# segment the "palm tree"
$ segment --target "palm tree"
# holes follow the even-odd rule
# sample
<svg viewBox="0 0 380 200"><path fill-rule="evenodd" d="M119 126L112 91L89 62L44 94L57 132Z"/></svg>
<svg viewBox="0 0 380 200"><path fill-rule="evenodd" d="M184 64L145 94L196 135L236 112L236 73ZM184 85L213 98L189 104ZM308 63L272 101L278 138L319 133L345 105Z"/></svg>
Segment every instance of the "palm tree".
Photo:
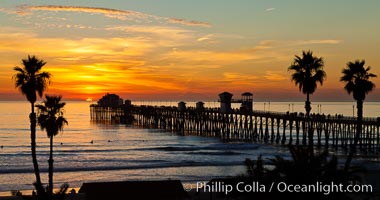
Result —
<svg viewBox="0 0 380 200"><path fill-rule="evenodd" d="M359 139L361 134L362 129L363 109L363 103L367 94L375 88L375 84L368 79L372 78L377 76L369 72L371 68L370 66L364 68L365 60L357 60L354 62L348 62L346 67L342 71L343 75L339 80L343 82L347 82L344 88L349 94L353 93L353 97L357 103L357 127L356 134L354 139L354 143L351 147L350 152L345 164L345 169L349 169L348 168L350 164Z"/></svg>
<svg viewBox="0 0 380 200"><path fill-rule="evenodd" d="M36 153L36 115L34 111L34 105L37 98L37 94L42 98L43 92L47 89L47 85L50 84L50 80L51 74L47 72L41 72L42 67L46 64L46 62L37 58L38 57L28 55L28 59L22 59L23 67L14 66L14 70L17 72L13 77L15 81L15 85L27 99L31 104L31 112L29 116L30 120L31 138L31 148L32 158L36 180L35 184L38 194L42 195L44 192L41 181L40 176Z"/></svg>
<svg viewBox="0 0 380 200"><path fill-rule="evenodd" d="M322 57L319 58L314 56L312 51L302 51L302 58L296 55L293 63L289 66L288 71L293 71L291 78L294 83L299 86L299 90L304 94L306 94L307 98L305 104L306 116L309 116L311 110L311 106L310 99L309 95L314 93L317 88L317 81L322 85L326 77L325 71L323 70L324 62Z"/></svg>
<svg viewBox="0 0 380 200"><path fill-rule="evenodd" d="M63 130L64 125L68 124L67 120L63 116L63 109L66 103L61 102L62 96L53 96L45 95L46 99L43 103L43 105L35 105L38 109L38 118L37 122L39 126L40 126L42 130L46 130L47 135L50 139L50 145L49 168L49 184L48 191L50 196L54 195L53 194L53 161L54 163L53 156L53 139L58 133L58 132Z"/></svg>

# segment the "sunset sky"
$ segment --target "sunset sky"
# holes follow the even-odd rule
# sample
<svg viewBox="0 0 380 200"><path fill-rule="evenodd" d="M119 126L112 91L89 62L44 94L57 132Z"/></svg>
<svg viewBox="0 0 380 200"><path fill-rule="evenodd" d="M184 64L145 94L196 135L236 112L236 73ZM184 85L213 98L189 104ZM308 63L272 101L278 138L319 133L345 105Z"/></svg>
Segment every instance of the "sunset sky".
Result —
<svg viewBox="0 0 380 200"><path fill-rule="evenodd" d="M304 0L136 0L61 0L39 1L3 0L0 3L0 100L25 99L15 87L12 79L13 67L21 65L21 59L26 58L28 54L36 56L48 62L44 70L51 72L53 76L51 85L46 93L63 95L65 99L98 99L107 92L119 94L122 98L136 100L216 100L218 92L229 91L237 97L243 92L253 92L255 101L304 101L304 97L290 80L290 74L287 70L295 55L300 55L303 50L312 50L316 56L324 57L327 79L322 87L318 86L316 93L311 97L312 101L336 101L353 99L344 90L339 78L347 62L365 58L367 65L372 66L372 72L380 76L380 1L376 0L359 1L355 0L322 0L318 1ZM380 101L380 78L372 79L379 88L370 94L366 100Z"/></svg>

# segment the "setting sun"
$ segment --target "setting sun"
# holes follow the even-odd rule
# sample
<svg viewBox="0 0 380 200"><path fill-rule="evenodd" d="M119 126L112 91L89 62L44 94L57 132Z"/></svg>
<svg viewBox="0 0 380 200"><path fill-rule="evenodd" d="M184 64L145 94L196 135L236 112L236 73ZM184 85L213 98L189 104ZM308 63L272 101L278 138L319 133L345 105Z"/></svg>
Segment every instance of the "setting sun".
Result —
<svg viewBox="0 0 380 200"><path fill-rule="evenodd" d="M380 38L380 0L364 1L351 0L317 1L283 0L107 0L48 0L0 0L0 200L39 199L167 199L293 199L375 199L380 197L380 163L380 88L380 58L379 54Z"/></svg>
<svg viewBox="0 0 380 200"><path fill-rule="evenodd" d="M322 23L318 13L313 14L317 9L310 8L321 6L317 3L283 2L246 2L241 5L227 1L217 3L210 1L202 2L203 9L192 12L187 10L181 15L183 7L179 2L173 4L179 11L175 12L159 5L156 10L144 9L147 3L124 4L113 2L103 7L92 5L56 5L19 5L15 3L1 3L2 28L0 32L0 56L3 60L1 74L0 97L6 99L17 99L22 97L12 87L13 66L20 65L20 60L28 55L34 55L47 62L45 69L54 75L48 92L61 94L67 99L85 99L91 94L95 100L107 93L117 93L127 99L156 99L169 98L173 100L187 99L214 100L219 92L226 91L237 93L248 91L253 92L255 100L289 100L302 97L290 80L288 69L294 55L298 55L304 50L312 50L316 55L324 58L327 78L323 86L312 97L319 100L350 100L349 95L344 94L343 85L339 80L342 69L349 60L364 59L372 67L375 74L380 74L380 59L375 53L380 40L375 33L379 32L379 28L375 26L377 17L368 17L352 13L346 16L343 21L338 17L346 15L337 3L330 3L322 9L324 18ZM375 2L362 4L352 2L346 6L377 15L377 11L373 10ZM380 91L375 91L367 97L371 100L380 100ZM294 13L307 13L310 19L295 17ZM225 10L242 15L225 15ZM355 28L348 22L357 21ZM207 8L213 10L212 16L207 12ZM300 30L294 29L300 25L304 27ZM375 84L380 85L380 80L376 79Z"/></svg>

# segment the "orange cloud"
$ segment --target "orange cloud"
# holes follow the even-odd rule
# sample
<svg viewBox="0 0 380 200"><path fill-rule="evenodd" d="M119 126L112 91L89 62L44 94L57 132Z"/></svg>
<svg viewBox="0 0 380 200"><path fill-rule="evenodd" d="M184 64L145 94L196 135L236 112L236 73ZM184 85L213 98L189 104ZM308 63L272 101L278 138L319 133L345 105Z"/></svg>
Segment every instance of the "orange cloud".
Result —
<svg viewBox="0 0 380 200"><path fill-rule="evenodd" d="M28 32L15 31L19 34L8 34L0 32L0 42L4 45L0 46L0 52L12 52L24 56L31 52L48 62L46 69L54 75L49 92L68 94L72 97L86 97L91 96L95 98L109 92L135 94L152 94L175 93L183 94L194 93L216 93L221 90L229 89L257 87L261 77L254 75L255 69L248 73L244 73L246 70L242 63L255 61L262 58L267 52L238 50L234 51L206 50L195 46L189 49L180 47L191 43L191 41L197 41L198 35L194 32L172 27L155 27L133 26L131 27L118 27L108 31L126 31L136 33L149 33L151 37L123 37L70 39L64 38L44 38ZM18 57L5 65L9 70L4 74L4 78L12 76L12 67L23 57ZM226 71L226 67L232 65L236 66ZM163 50L164 47L172 47L169 49ZM23 40L17 40L21 36Z"/></svg>
<svg viewBox="0 0 380 200"><path fill-rule="evenodd" d="M238 36L199 32L194 30L188 30L183 27L166 26L161 24L152 26L135 25L127 26L123 25L106 27L106 35L89 37L69 38L63 36L47 37L26 29L2 27L0 31L0 59L3 60L0 73L0 92L17 93L12 82L13 67L20 64L21 59L30 54L34 54L48 62L45 70L53 73L53 80L48 93L58 93L63 95L67 98L81 98L86 99L90 97L96 99L108 92L118 93L129 98L158 97L166 94L165 98L184 98L199 95L217 94L221 91L230 91L236 94L247 91L253 92L257 91L266 92L278 90L280 84L282 88L298 91L291 82L287 73L287 68L294 57L294 49L308 45L338 45L342 41L326 40L278 41L274 40L257 41L256 45L246 45L228 48L221 48L225 40L242 40ZM336 88L334 82L323 86ZM214 40L216 43L207 43Z"/></svg>
<svg viewBox="0 0 380 200"><path fill-rule="evenodd" d="M274 81L280 81L289 79L287 75L283 75L285 74L284 72L276 71L266 71L264 76L267 80Z"/></svg>

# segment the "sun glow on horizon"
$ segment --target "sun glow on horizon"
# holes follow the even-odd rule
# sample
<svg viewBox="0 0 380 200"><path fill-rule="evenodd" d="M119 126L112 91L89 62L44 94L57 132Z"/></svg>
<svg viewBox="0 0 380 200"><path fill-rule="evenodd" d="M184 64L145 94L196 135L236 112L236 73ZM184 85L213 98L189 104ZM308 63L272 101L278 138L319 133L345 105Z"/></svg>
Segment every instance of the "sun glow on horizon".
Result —
<svg viewBox="0 0 380 200"><path fill-rule="evenodd" d="M3 7L0 2L0 17L4 21L0 34L0 56L3 60L0 73L0 93L0 99L15 95L19 91L8 89L14 85L10 77L14 74L13 67L21 65L21 60L29 54L44 60L48 63L42 70L52 72L53 78L48 92L62 94L66 98L86 100L99 98L108 92L118 94L123 98L147 99L174 99L215 98L219 92L228 91L237 94L248 91L252 92L261 99L290 99L303 96L290 80L290 75L287 70L295 55L299 55L303 50L312 50L316 56L324 57L327 80L313 95L322 98L352 98L344 92L343 85L339 80L341 70L349 60L366 59L366 63L373 67L373 73L380 75L380 58L376 54L380 39L371 34L380 32L378 27L372 26L374 19L362 16L346 16L352 20L361 17L359 30L369 30L365 33L352 29L351 20L336 21L334 12L325 14L334 21L320 23L321 19L314 16L320 14L309 10L310 4L317 6L324 3L296 3L296 7L301 6L300 12L310 12L310 20L296 18L291 10L284 9L284 5L266 5L260 1L250 1L237 6L233 1L216 4L208 1L192 5L214 10L215 16L211 17L206 11L187 11L187 17L181 16L181 12L175 12L168 10L165 17L153 12L145 13L135 8L131 8L111 0L109 5L105 5L100 8L94 5L82 6L59 5L49 6L37 5L24 7L23 11L15 2ZM242 11L242 15L225 16L226 9L234 13ZM306 27L299 31L293 29L296 24L303 23ZM176 2L172 5L179 10L183 9L183 2ZM380 92L376 90L369 95L373 95L374 99L380 100ZM357 3L347 3L347 6L358 7ZM380 86L380 79L374 79L375 84ZM367 9L375 6L359 4ZM370 10L373 15L380 17L378 13ZM262 20L252 23L253 18ZM144 3L137 3L144 9ZM332 4L328 9L337 8ZM250 8L248 13L244 8ZM333 25L340 24L341 28Z"/></svg>

